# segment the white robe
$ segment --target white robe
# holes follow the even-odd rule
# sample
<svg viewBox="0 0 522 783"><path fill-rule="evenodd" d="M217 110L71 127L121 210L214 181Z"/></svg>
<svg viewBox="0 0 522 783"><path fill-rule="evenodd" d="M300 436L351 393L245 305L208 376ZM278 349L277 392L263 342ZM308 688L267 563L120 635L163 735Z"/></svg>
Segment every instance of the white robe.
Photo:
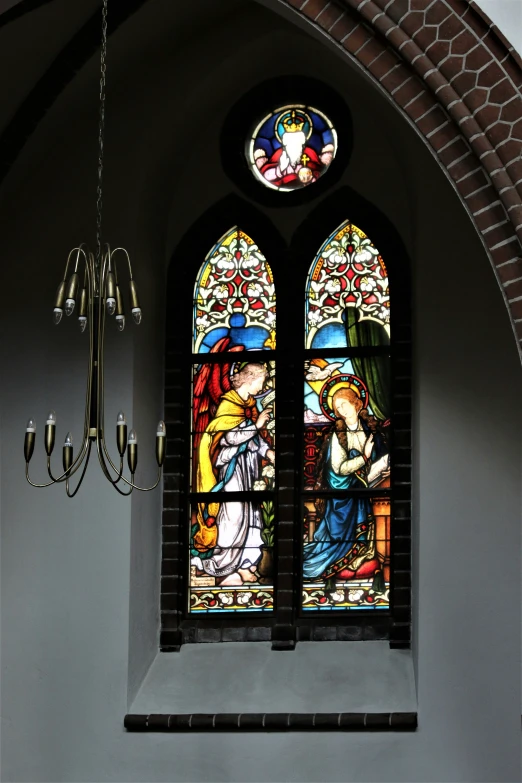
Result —
<svg viewBox="0 0 522 783"><path fill-rule="evenodd" d="M246 568L257 563L261 555L260 548L262 544L261 531L263 525L258 504L234 501L235 502L221 502L216 521L218 530L217 543L211 558L205 559L193 556L191 563L211 576L223 577L235 572L239 568ZM253 489L254 483L260 476L260 461L269 449L268 443L262 438L255 425L242 422L239 426L227 431L220 440L216 466L219 470L218 482L224 479L228 465L237 453L242 443L249 442L246 450L238 456L233 475L223 488L223 492L249 491Z"/></svg>

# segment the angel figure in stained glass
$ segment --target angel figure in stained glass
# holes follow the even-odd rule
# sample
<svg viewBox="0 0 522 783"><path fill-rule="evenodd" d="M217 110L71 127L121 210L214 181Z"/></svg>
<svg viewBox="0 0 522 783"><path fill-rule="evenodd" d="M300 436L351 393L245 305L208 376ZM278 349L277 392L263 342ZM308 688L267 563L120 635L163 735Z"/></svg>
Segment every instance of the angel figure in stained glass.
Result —
<svg viewBox="0 0 522 783"><path fill-rule="evenodd" d="M233 364L203 364L194 384L194 423L195 487L197 492L242 492L257 489L263 474L263 468L274 463L275 458L269 424L272 419L272 407L268 404L259 411L258 398L267 387L270 372L267 364L253 361L238 361ZM191 565L195 565L199 572L215 577L219 585L238 585L257 581L256 566L261 556L263 524L259 505L248 501L224 501L221 496L220 501L198 504L196 521L191 530ZM226 350L230 338L225 338L216 344L212 352Z"/></svg>

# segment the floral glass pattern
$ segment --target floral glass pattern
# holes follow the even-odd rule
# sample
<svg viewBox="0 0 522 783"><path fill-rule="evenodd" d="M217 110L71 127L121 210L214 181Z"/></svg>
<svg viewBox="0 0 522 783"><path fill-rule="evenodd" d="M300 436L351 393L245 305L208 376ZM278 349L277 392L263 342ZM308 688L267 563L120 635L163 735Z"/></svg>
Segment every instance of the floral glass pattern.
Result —
<svg viewBox="0 0 522 783"><path fill-rule="evenodd" d="M235 226L221 238L208 255L197 278L194 295L193 352L198 353L208 353L219 340L227 336L231 338L230 350L236 345L241 345L246 350L274 349L276 336L275 292L271 269L260 249L249 236Z"/></svg>
<svg viewBox="0 0 522 783"><path fill-rule="evenodd" d="M279 107L259 122L253 133L249 144L248 155L249 163L254 176L266 186L279 191L291 191L305 187L317 181L326 171L332 162L337 152L337 134L330 120L319 110L308 106L295 104Z"/></svg>
<svg viewBox="0 0 522 783"><path fill-rule="evenodd" d="M189 609L190 614L228 612L265 612L273 610L273 558L275 531L274 493L275 475L275 293L271 270L256 244L243 232L234 227L211 251L198 276L194 308L194 360L192 371L191 502L189 525L190 571Z"/></svg>
<svg viewBox="0 0 522 783"><path fill-rule="evenodd" d="M306 348L332 348L363 345L388 344L390 335L390 304L388 274L383 260L378 250L362 230L346 220L325 242L320 249L312 266L307 280L305 318Z"/></svg>

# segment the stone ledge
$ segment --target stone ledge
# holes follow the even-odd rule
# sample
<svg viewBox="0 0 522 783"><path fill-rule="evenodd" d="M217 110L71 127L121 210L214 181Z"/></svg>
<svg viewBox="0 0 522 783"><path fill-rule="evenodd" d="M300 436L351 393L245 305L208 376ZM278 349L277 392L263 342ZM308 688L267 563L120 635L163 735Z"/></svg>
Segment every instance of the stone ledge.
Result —
<svg viewBox="0 0 522 783"><path fill-rule="evenodd" d="M359 641L353 642L323 641L298 644L290 656L272 651L270 642L183 645L177 654L158 653L149 670L134 701L126 710L132 716L143 716L138 719L129 717L126 723L128 728L139 719L143 731L147 716L158 715L164 717L147 720L165 725L166 716L199 715L285 715L275 723L290 729L288 716L292 714L295 729L297 715L322 715L315 723L324 721L324 715L331 715L332 728L341 715L387 715L379 721L384 725L392 715L416 712L417 706L412 654L410 650L394 650L384 641ZM378 718L363 717L352 719L359 728L368 728ZM170 718L169 730L180 730L189 718ZM205 722L198 717L196 723Z"/></svg>
<svg viewBox="0 0 522 783"><path fill-rule="evenodd" d="M347 732L415 731L417 727L417 712L405 712L403 713L231 713L155 714L145 715L127 714L124 719L124 727L130 732L246 732L291 732L295 731L328 732Z"/></svg>

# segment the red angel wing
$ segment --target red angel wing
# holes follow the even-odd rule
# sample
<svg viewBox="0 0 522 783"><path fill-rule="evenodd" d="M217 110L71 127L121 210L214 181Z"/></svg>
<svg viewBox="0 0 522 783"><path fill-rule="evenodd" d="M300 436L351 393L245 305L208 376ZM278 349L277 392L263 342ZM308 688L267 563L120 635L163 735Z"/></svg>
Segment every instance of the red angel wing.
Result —
<svg viewBox="0 0 522 783"><path fill-rule="evenodd" d="M230 378L230 362L208 362L201 365L194 379L193 391L193 467L196 471L198 450L202 435L205 431L209 423L214 418L221 396L231 389ZM219 353L227 350L230 341L230 337L224 337L216 342L209 352L212 354ZM244 350L243 346L234 346L230 351Z"/></svg>

